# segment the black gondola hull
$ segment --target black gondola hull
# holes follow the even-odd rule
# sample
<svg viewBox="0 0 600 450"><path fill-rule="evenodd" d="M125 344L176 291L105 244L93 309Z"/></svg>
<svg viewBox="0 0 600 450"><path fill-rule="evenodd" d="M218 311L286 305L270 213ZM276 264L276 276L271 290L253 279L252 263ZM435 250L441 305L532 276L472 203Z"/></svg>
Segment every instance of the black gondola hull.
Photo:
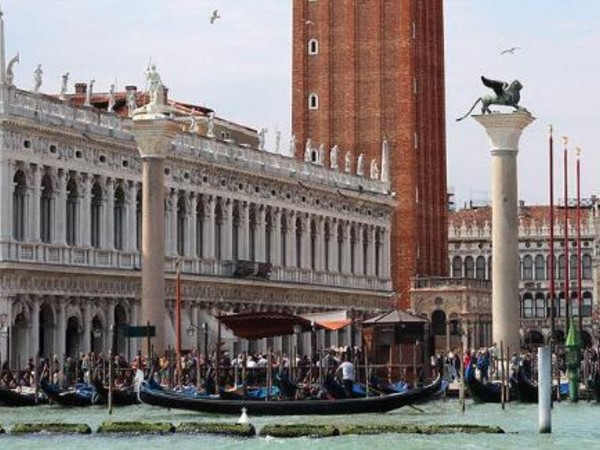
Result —
<svg viewBox="0 0 600 450"><path fill-rule="evenodd" d="M39 404L47 403L47 399L39 396L36 402L36 394L32 393L19 393L4 387L0 387L0 406L16 407L27 406L35 406Z"/></svg>

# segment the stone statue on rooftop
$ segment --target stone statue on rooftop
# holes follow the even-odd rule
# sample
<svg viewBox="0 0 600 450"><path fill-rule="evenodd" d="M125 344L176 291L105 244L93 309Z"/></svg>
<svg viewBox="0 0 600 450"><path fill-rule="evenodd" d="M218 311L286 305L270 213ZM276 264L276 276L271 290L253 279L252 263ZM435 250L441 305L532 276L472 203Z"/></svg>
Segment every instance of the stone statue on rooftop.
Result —
<svg viewBox="0 0 600 450"><path fill-rule="evenodd" d="M19 53L17 53L9 62L6 71L6 82L8 86L12 86L13 85L14 75L13 67L15 63L19 62Z"/></svg>
<svg viewBox="0 0 600 450"><path fill-rule="evenodd" d="M295 155L296 149L296 138L295 134L292 134L289 143L289 150L291 155Z"/></svg>
<svg viewBox="0 0 600 450"><path fill-rule="evenodd" d="M38 93L42 84L42 79L43 71L41 67L41 64L38 64L38 65L34 72L34 79L35 83L34 88L34 92Z"/></svg>
<svg viewBox="0 0 600 450"><path fill-rule="evenodd" d="M346 173L350 173L351 172L352 164L352 156L350 151L347 151L345 155L344 168L344 170Z"/></svg>
<svg viewBox="0 0 600 450"><path fill-rule="evenodd" d="M334 145L330 152L330 168L333 169L338 169L338 159L339 149L338 144Z"/></svg>
<svg viewBox="0 0 600 450"><path fill-rule="evenodd" d="M109 92L109 97L107 111L110 112L112 111L115 105L115 84L111 84Z"/></svg>
<svg viewBox="0 0 600 450"><path fill-rule="evenodd" d="M215 117L215 113L211 111L208 116L207 121L207 137L212 138L216 137L215 136L215 123L214 125Z"/></svg>
<svg viewBox="0 0 600 450"><path fill-rule="evenodd" d="M311 161L312 147L312 142L310 138L308 138L306 143L304 155L304 160L305 162L309 162Z"/></svg>
<svg viewBox="0 0 600 450"><path fill-rule="evenodd" d="M277 130L275 133L275 153L279 153L280 152L281 140L281 131Z"/></svg>
<svg viewBox="0 0 600 450"><path fill-rule="evenodd" d="M95 80L93 79L91 80L90 80L88 88L86 92L86 96L84 106L92 106L91 101L91 100L93 93L93 86L95 82Z"/></svg>
<svg viewBox="0 0 600 450"><path fill-rule="evenodd" d="M485 86L490 88L494 91L494 95L486 95L477 99L469 111L463 116L455 120L460 121L470 115L480 101L482 105L481 114L491 114L491 110L488 108L492 105L501 105L513 107L518 111L528 112L526 109L518 105L520 98L520 92L523 87L519 80L515 80L510 83L503 81L488 79L481 75L481 80Z"/></svg>
<svg viewBox="0 0 600 450"><path fill-rule="evenodd" d="M196 134L198 130L198 127L196 115L196 110L192 109L190 117L190 125L188 131L191 133Z"/></svg>
<svg viewBox="0 0 600 450"><path fill-rule="evenodd" d="M364 176L365 163L364 160L364 154L361 153L358 158L357 163L357 175L362 176Z"/></svg>
<svg viewBox="0 0 600 450"><path fill-rule="evenodd" d="M261 128L258 134L258 149L261 150L265 150L265 146L266 142L265 143L267 130L265 127Z"/></svg>
<svg viewBox="0 0 600 450"><path fill-rule="evenodd" d="M64 100L65 99L68 87L69 72L66 72L66 73L62 75L62 82L60 94L60 99Z"/></svg>

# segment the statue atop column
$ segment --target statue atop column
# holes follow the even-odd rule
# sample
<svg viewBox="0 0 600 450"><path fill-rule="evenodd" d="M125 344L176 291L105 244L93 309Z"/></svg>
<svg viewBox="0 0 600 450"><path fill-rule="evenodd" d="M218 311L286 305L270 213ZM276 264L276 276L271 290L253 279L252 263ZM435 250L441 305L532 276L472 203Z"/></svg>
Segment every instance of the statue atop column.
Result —
<svg viewBox="0 0 600 450"><path fill-rule="evenodd" d="M35 93L39 92L40 88L42 84L42 79L43 71L41 67L41 64L38 64L38 65L34 72L34 82L35 80L34 91Z"/></svg>
<svg viewBox="0 0 600 450"><path fill-rule="evenodd" d="M156 105L164 105L164 101L163 86L160 75L157 73L156 65L152 64L148 68L145 74L148 82L149 103Z"/></svg>
<svg viewBox="0 0 600 450"><path fill-rule="evenodd" d="M520 111L527 112L527 110L519 105L520 97L520 92L523 86L519 80L514 80L510 83L499 80L494 80L481 76L482 83L487 87L494 91L494 95L485 95L478 98L466 114L455 120L460 121L470 115L480 101L482 105L481 114L491 114L490 105L501 105L513 107L515 110Z"/></svg>
<svg viewBox="0 0 600 450"><path fill-rule="evenodd" d="M13 84L14 76L13 67L15 63L19 62L19 53L17 53L9 62L6 71L6 82L8 86L12 86Z"/></svg>

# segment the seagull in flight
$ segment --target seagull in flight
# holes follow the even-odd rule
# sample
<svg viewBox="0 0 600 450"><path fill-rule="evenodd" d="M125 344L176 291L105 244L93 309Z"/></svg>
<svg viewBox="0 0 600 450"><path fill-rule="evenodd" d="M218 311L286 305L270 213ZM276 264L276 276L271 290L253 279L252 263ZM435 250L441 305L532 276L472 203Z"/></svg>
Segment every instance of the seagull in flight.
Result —
<svg viewBox="0 0 600 450"><path fill-rule="evenodd" d="M220 14L219 16L219 11L220 10L216 9L212 12L212 14L210 18L210 24L214 24L216 20L221 18Z"/></svg>
<svg viewBox="0 0 600 450"><path fill-rule="evenodd" d="M500 55L509 54L514 54L516 50L520 50L520 47L516 46L501 51Z"/></svg>

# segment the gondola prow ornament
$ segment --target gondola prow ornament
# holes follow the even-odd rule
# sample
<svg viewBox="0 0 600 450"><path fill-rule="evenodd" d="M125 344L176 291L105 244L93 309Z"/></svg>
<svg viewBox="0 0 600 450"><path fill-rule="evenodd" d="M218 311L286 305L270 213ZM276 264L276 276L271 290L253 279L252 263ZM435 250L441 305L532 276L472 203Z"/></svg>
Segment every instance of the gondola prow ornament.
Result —
<svg viewBox="0 0 600 450"><path fill-rule="evenodd" d="M528 112L524 107L519 106L520 96L520 92L523 87L519 80L515 80L510 83L503 81L489 79L481 75L481 80L485 86L490 88L494 91L493 95L486 95L478 98L468 112L463 116L455 120L457 121L461 121L471 114L471 113L480 101L482 105L481 114L491 114L492 112L489 107L492 105L500 105L513 107L518 111Z"/></svg>

